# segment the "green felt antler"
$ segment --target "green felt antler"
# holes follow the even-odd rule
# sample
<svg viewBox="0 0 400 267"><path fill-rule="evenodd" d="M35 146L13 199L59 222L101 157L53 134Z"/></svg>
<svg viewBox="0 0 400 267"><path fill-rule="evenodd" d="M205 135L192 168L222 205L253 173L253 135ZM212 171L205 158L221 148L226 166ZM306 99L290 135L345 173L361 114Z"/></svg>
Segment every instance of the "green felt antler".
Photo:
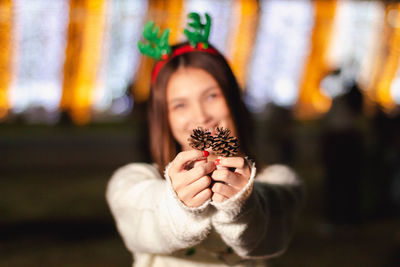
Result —
<svg viewBox="0 0 400 267"><path fill-rule="evenodd" d="M187 37L192 47L196 47L198 43L202 43L204 48L208 48L208 41L211 25L211 20L210 16L206 13L205 12L206 23L202 24L200 20L200 15L197 13L193 12L188 15L189 18L193 20L191 23L188 23L188 26L193 28L193 31L190 31L187 29L184 30L184 33Z"/></svg>
<svg viewBox="0 0 400 267"><path fill-rule="evenodd" d="M169 55L171 52L171 48L168 42L169 34L170 30L168 29L163 31L160 37L158 37L160 29L153 21L148 21L150 22L146 23L143 29L143 37L149 42L145 44L139 41L138 43L138 47L141 53L150 57L154 59L158 60L162 59L164 55Z"/></svg>

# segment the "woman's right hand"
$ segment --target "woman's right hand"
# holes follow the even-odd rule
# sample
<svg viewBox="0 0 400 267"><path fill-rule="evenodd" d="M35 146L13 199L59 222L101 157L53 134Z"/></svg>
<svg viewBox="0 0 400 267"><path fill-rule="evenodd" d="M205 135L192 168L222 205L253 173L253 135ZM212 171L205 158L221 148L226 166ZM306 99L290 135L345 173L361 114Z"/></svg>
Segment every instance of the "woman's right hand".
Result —
<svg viewBox="0 0 400 267"><path fill-rule="evenodd" d="M212 197L212 192L209 186L211 183L210 173L214 171L216 167L214 162L206 162L208 152L206 152L195 150L189 150L178 153L174 160L172 162L168 172L172 186L178 197L187 207L197 207L201 205ZM185 167L188 163L198 161L191 170L186 170Z"/></svg>

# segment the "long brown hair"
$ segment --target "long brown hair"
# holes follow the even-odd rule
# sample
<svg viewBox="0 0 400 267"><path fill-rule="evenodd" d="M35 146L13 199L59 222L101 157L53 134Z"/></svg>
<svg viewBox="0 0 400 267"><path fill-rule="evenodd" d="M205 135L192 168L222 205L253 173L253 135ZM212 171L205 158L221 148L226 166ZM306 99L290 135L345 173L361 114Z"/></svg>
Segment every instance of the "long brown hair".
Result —
<svg viewBox="0 0 400 267"><path fill-rule="evenodd" d="M168 118L168 113L166 97L166 88L169 80L173 73L182 67L187 68L189 67L201 69L207 72L216 80L222 91L224 96L237 131L238 137L240 141L240 149L245 155L252 156L249 150L249 145L251 129L250 115L243 102L240 88L236 79L232 71L224 57L220 54L217 55L204 52L190 52L174 57L165 64L160 71L155 82L151 87L148 109L148 116L150 136L150 149L152 158L162 173L166 165L173 160L177 153L181 151L181 147L174 138L171 131ZM184 42L171 48L174 49L188 43Z"/></svg>

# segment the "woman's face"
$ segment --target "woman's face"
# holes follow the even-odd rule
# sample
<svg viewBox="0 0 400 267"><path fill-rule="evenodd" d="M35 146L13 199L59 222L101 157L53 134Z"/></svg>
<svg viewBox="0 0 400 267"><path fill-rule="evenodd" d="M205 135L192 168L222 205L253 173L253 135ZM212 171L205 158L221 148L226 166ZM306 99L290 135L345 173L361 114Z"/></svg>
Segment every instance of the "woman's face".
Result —
<svg viewBox="0 0 400 267"><path fill-rule="evenodd" d="M215 79L208 73L201 69L188 67L190 68L180 68L172 75L167 85L167 101L168 117L171 130L174 137L181 146L182 150L187 150L192 149L189 145L187 140L194 129L200 127L210 130L213 135L215 134L215 127L222 127L232 130L232 135L236 136L236 130L224 96L222 91Z"/></svg>

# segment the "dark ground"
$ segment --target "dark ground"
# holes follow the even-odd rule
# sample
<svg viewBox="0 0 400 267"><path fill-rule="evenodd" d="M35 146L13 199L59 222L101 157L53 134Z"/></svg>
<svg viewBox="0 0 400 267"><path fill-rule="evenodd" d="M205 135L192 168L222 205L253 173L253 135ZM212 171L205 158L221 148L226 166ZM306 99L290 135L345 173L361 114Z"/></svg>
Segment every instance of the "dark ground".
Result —
<svg viewBox="0 0 400 267"><path fill-rule="evenodd" d="M125 248L115 229L113 221L105 201L104 195L107 182L112 173L117 167L129 162L143 160L147 157L142 152L144 137L139 127L135 127L124 124L88 126L79 128L70 126L22 126L0 124L0 266L130 266L132 262L131 256ZM318 128L314 125L297 125L293 131L294 141L287 155L279 155L280 148L267 141L261 149L263 158L270 162L282 160L290 162L303 179L307 188L307 201L299 219L293 239L285 255L271 261L270 266L400 266L400 238L399 217L392 214L364 216L362 221L355 224L345 224L334 227L326 223L324 207L324 172L318 152Z"/></svg>

